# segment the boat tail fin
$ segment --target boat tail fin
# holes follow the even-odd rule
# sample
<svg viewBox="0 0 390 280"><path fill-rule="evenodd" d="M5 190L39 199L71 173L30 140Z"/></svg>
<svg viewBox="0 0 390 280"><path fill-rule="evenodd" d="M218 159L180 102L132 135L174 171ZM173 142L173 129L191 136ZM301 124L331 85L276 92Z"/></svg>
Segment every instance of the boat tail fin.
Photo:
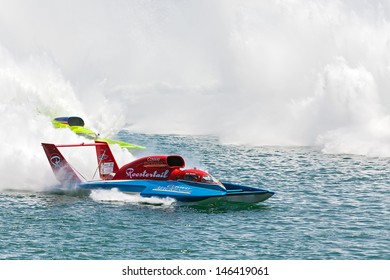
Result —
<svg viewBox="0 0 390 280"><path fill-rule="evenodd" d="M109 146L107 142L101 141L94 141L99 144L101 145L96 145L96 154L99 167L99 171L100 177L103 180L107 180L112 179L114 173L116 173L119 169L115 159Z"/></svg>
<svg viewBox="0 0 390 280"><path fill-rule="evenodd" d="M70 165L65 159L58 149L56 145L47 143L42 143L43 148L45 152L51 167L58 181L63 185L71 185L76 184L81 182L79 177L74 170Z"/></svg>

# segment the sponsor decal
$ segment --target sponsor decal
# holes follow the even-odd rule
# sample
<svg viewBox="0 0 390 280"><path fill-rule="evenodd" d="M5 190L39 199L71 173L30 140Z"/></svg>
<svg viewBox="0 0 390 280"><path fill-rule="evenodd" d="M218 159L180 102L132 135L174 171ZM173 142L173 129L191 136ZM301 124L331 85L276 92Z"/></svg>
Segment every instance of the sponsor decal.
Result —
<svg viewBox="0 0 390 280"><path fill-rule="evenodd" d="M160 162L161 158L156 157L158 158L154 158L148 157L147 160L147 162Z"/></svg>
<svg viewBox="0 0 390 280"><path fill-rule="evenodd" d="M168 186L159 186L153 189L153 191L168 192L180 193L185 194L191 194L191 189L190 187L182 186L170 185L166 185Z"/></svg>
<svg viewBox="0 0 390 280"><path fill-rule="evenodd" d="M165 167L167 166L166 162L162 159L157 157L148 157L144 163L143 161L143 166L146 167Z"/></svg>
<svg viewBox="0 0 390 280"><path fill-rule="evenodd" d="M130 179L137 178L149 178L153 179L155 178L159 178L163 179L168 178L169 170L165 170L160 172L156 170L153 172L149 172L146 170L138 172L134 172L134 170L133 168L130 168L126 169L126 174Z"/></svg>
<svg viewBox="0 0 390 280"><path fill-rule="evenodd" d="M100 160L104 160L108 158L108 156L104 154L101 155L97 158Z"/></svg>
<svg viewBox="0 0 390 280"><path fill-rule="evenodd" d="M55 154L51 155L50 159L50 163L56 168L61 168L62 166L61 157L59 155Z"/></svg>
<svg viewBox="0 0 390 280"><path fill-rule="evenodd" d="M112 173L114 168L114 162L106 162L102 164L101 163L100 169L100 173L103 175L107 175Z"/></svg>

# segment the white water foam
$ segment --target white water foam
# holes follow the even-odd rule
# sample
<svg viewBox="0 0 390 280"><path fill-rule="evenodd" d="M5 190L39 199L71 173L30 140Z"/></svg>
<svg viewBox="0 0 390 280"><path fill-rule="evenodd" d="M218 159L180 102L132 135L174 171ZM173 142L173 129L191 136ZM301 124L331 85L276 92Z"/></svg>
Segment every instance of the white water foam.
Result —
<svg viewBox="0 0 390 280"><path fill-rule="evenodd" d="M175 199L171 198L144 197L134 194L128 194L121 192L118 189L114 188L110 190L92 190L90 196L93 200L97 201L106 202L117 202L121 203L140 204L158 205L165 206L169 206L173 205L176 201Z"/></svg>
<svg viewBox="0 0 390 280"><path fill-rule="evenodd" d="M83 141L68 131L59 131L52 128L49 118L64 115L82 116L90 127L108 136L125 127L131 131L160 133L215 134L225 143L261 145L318 145L327 153L347 153L374 156L390 156L390 99L388 94L390 87L390 4L387 0L273 1L240 1L236 0L212 1L105 1L101 0L71 1L34 1L2 0L0 14L0 149L2 156L0 167L0 189L20 187L38 189L54 184L55 180L40 146L40 142L71 143Z"/></svg>
<svg viewBox="0 0 390 280"><path fill-rule="evenodd" d="M62 144L88 142L83 138L79 137L67 129L62 130L54 129L51 122L51 117L66 115L84 115L83 106L74 91L72 86L64 77L57 65L47 55L30 56L16 59L8 50L0 46L0 115L0 129L1 133L0 146L2 157L0 164L0 190L8 189L43 190L57 184L41 145L42 142ZM72 157L71 162L75 163L81 173L86 172L89 178L95 169L90 166L96 166L96 159L93 152L89 158L85 153L67 150L63 152L66 157ZM116 146L112 147L120 165L134 158L127 152Z"/></svg>

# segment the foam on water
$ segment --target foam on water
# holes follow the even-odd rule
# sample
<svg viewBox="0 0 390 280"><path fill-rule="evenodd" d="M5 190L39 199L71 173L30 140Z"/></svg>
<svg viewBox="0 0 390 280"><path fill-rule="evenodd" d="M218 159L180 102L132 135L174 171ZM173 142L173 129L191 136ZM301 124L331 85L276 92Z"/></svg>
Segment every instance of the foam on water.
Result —
<svg viewBox="0 0 390 280"><path fill-rule="evenodd" d="M134 194L128 194L121 192L118 189L114 188L110 190L92 190L90 196L93 200L97 201L106 202L118 202L122 203L141 204L159 205L166 206L170 206L176 202L176 200L172 198L168 198L146 197L142 197L138 195Z"/></svg>
<svg viewBox="0 0 390 280"><path fill-rule="evenodd" d="M0 189L11 187L39 189L51 185L55 182L40 146L40 142L81 142L80 138L67 131L54 131L50 122L51 116L76 115L84 118L89 127L107 136L112 136L125 127L131 132L189 134L215 134L224 143L260 145L318 145L327 153L345 153L390 157L390 99L388 94L390 87L390 3L384 0L368 1L244 1L119 1L35 1L31 3L3 0L0 12L0 150L2 154L0 182Z"/></svg>

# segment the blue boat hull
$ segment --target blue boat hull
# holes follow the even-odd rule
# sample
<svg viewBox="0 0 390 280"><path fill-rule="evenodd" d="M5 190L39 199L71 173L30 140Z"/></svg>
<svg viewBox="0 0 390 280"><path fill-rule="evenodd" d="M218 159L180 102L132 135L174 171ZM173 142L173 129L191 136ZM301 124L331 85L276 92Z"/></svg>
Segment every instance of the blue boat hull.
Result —
<svg viewBox="0 0 390 280"><path fill-rule="evenodd" d="M105 189L107 190L115 188L124 193L129 193L138 194L143 197L158 197L162 198L166 197L170 197L180 202L219 201L241 202L254 203L263 201L274 195L274 192L254 187L250 187L227 183L223 183L224 187L212 184L207 184L185 181L176 181L170 180L166 181L148 180L112 180L110 181L96 181L84 182L79 184L80 188L89 190L96 189Z"/></svg>

